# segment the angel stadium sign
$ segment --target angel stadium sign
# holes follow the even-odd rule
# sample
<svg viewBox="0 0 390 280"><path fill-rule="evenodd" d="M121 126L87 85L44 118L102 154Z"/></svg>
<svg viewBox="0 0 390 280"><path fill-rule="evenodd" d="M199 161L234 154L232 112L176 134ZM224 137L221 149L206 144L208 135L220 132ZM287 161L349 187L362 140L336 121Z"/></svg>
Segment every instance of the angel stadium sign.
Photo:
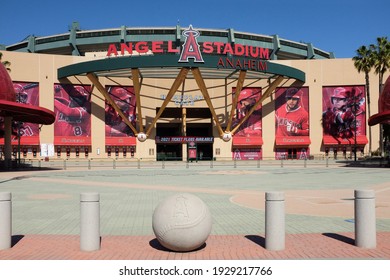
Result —
<svg viewBox="0 0 390 280"><path fill-rule="evenodd" d="M220 77L227 77L235 74L237 70L249 71L253 77L260 77L255 72L261 72L263 77L272 77L276 75L292 78L304 82L305 80L305 72L291 67L270 61L273 49L228 42L210 41L203 41L199 40L200 32L191 25L181 33L184 39L180 44L177 40L169 41L140 41L116 43L109 44L103 59L96 59L65 66L58 69L58 79L76 75L86 75L93 72L97 75L128 75L127 69L160 69L161 75L165 68L168 76L172 69L189 68L199 68L210 69L209 76L216 77L221 73ZM219 73L219 70L226 70Z"/></svg>
<svg viewBox="0 0 390 280"><path fill-rule="evenodd" d="M110 44L107 51L106 57L131 56L135 55L174 54L180 55L178 61L181 63L204 63L203 54L209 54L220 55L216 67L221 68L248 69L258 71L267 71L267 65L266 60L270 60L270 49L255 46L218 42L207 42L199 43L197 39L201 33L196 30L190 25L188 29L184 30L182 34L186 38L181 48L175 46L174 41L155 41L149 42L145 41L135 42L131 42L116 44Z"/></svg>

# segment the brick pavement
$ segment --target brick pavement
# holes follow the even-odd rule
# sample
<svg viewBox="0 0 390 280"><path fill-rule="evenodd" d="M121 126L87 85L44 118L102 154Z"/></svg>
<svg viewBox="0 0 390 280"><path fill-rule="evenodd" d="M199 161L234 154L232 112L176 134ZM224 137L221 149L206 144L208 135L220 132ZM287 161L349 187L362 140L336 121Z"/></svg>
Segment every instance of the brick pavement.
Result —
<svg viewBox="0 0 390 280"><path fill-rule="evenodd" d="M369 168L364 172L360 169L325 169L318 167L299 169L295 167L269 167L262 165L261 169L217 167L212 170L203 168L188 170L184 165L175 170L150 169L146 170L107 170L92 171L86 170L0 173L0 191L13 191L13 248L0 251L0 260L34 259L39 260L57 259L62 260L86 259L97 260L145 259L152 260L199 259L225 260L274 259L390 259L390 217L389 204L390 178L386 169ZM189 253L176 253L165 250L157 242L150 228L150 217L156 204L165 196L178 191L188 191L198 194L209 206L214 217L213 231L203 248ZM351 220L351 196L357 184L365 188L375 189L377 196L377 209L381 214L377 223L377 247L373 249L364 249L354 246L353 224ZM269 251L264 248L264 211L259 204L259 198L269 186L285 191L294 202L287 207L286 245L284 251ZM102 198L102 241L100 250L92 252L82 252L79 248L77 200L80 192L98 191ZM259 177L266 187L251 184ZM339 218L334 210L348 208ZM342 179L346 173L352 179L349 183ZM330 176L335 182L331 185L327 181ZM290 182L282 187L279 182Z"/></svg>
<svg viewBox="0 0 390 280"><path fill-rule="evenodd" d="M195 251L183 253L169 251L164 249L153 236L103 236L100 250L89 252L80 251L79 236L71 235L36 235L14 236L15 245L10 249L0 251L0 259L9 260L125 260L224 260L289 259L386 259L390 259L390 232L379 232L377 236L377 247L373 249L365 249L354 246L354 237L352 233L297 234L286 234L285 250L276 251L266 250L264 237L259 235L230 235L224 236L210 235L204 246Z"/></svg>

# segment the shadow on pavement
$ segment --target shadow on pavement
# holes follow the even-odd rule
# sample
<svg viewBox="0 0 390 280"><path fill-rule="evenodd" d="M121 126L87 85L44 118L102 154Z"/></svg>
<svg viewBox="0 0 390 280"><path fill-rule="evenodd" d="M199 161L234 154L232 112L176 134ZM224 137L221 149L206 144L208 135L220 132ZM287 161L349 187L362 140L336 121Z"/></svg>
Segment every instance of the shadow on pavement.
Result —
<svg viewBox="0 0 390 280"><path fill-rule="evenodd" d="M332 238L339 241L343 242L347 244L353 245L355 244L355 240L349 237L334 233L323 233L322 235L326 236L327 237Z"/></svg>
<svg viewBox="0 0 390 280"><path fill-rule="evenodd" d="M13 235L11 238L11 247L13 247L20 241L24 238L24 235Z"/></svg>
<svg viewBox="0 0 390 280"><path fill-rule="evenodd" d="M156 239L158 238L153 238L149 243L150 246L155 249L160 251L171 252L175 252L175 251L168 249L161 245L161 243ZM205 242L204 244L200 246L200 247L188 252L194 252L203 249L207 246ZM179 252L182 253L184 252ZM185 253L187 253L186 251Z"/></svg>
<svg viewBox="0 0 390 280"><path fill-rule="evenodd" d="M249 240L262 247L265 248L265 238L257 235L246 235L245 238L247 238Z"/></svg>

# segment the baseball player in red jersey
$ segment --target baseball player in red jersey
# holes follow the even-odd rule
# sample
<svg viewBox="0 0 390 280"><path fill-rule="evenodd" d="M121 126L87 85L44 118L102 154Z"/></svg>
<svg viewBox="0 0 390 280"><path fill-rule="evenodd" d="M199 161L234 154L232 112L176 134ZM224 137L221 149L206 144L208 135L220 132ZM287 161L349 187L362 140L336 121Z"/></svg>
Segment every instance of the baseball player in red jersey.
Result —
<svg viewBox="0 0 390 280"><path fill-rule="evenodd" d="M308 112L301 106L301 102L303 93L302 91L295 88L290 88L285 91L285 97L286 101L285 105L281 106L276 112L276 136L309 136L309 125Z"/></svg>
<svg viewBox="0 0 390 280"><path fill-rule="evenodd" d="M324 133L335 137L346 138L352 138L354 135L355 125L357 125L356 131L359 135L361 132L361 124L364 120L365 108L365 99L362 95L362 93L356 95L356 89L348 90L342 86L335 88L331 97L331 107L326 110L323 114L323 121ZM355 115L362 119L356 120Z"/></svg>
<svg viewBox="0 0 390 280"><path fill-rule="evenodd" d="M54 103L56 115L55 136L82 136L86 137L90 136L91 129L90 114L90 105L89 101L90 95L88 91L82 86L66 87L56 86L55 91L55 98Z"/></svg>
<svg viewBox="0 0 390 280"><path fill-rule="evenodd" d="M259 90L254 88L246 88L240 92L238 99L237 114L237 118L234 123L234 125L238 123L243 118L244 118L253 107L259 98L260 96ZM257 108L248 118L241 126L236 134L236 135L240 136L261 135L262 133L261 110L261 108Z"/></svg>

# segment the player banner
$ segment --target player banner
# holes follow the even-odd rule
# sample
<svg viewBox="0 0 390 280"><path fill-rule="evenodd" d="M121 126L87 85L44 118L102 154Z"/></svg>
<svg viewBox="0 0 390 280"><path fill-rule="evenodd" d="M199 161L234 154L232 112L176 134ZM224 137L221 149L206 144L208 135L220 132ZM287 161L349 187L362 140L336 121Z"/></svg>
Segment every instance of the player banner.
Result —
<svg viewBox="0 0 390 280"><path fill-rule="evenodd" d="M135 140L134 132L130 128L122 119L120 115L116 112L114 108L106 102L105 109L105 129L106 145L119 146L124 146L135 145L136 141ZM114 86L106 88L111 97L116 104L131 123L135 127L136 125L136 100L134 91L133 87L127 87Z"/></svg>
<svg viewBox="0 0 390 280"><path fill-rule="evenodd" d="M359 142L362 142L357 144L366 144L366 107L365 90L364 86L342 86L340 87L323 87L323 112L322 117L324 144L349 144L354 143L355 135Z"/></svg>
<svg viewBox="0 0 390 280"><path fill-rule="evenodd" d="M233 159L238 159L242 160L262 157L259 153L260 148L263 143L262 138L262 111L261 104L259 104L248 118L241 125L233 136L233 146L236 151L232 151L232 155ZM247 115L261 97L262 95L262 89L257 87L248 87L242 89L238 96L236 110L232 125L233 128L237 126ZM247 151L237 152L237 149L244 148L253 148L255 146L258 150L257 155L253 157L252 151L247 155L252 154L249 156L245 156L246 152ZM236 89L233 87L233 98L236 93Z"/></svg>
<svg viewBox="0 0 390 280"><path fill-rule="evenodd" d="M18 136L20 134L20 145L39 145L39 124L23 122L12 121L12 136L11 141L12 145L17 145L19 141ZM30 105L39 106L39 83L18 82L14 82L13 84L16 95L16 102ZM4 121L3 117L0 117L0 144L4 144Z"/></svg>
<svg viewBox="0 0 390 280"><path fill-rule="evenodd" d="M309 113L308 115L309 107L308 88L301 88L291 87L289 88L278 88L275 93L275 128L276 137L279 137L287 139L291 139L291 141L285 140L288 142L302 142L292 140L301 136L309 136Z"/></svg>
<svg viewBox="0 0 390 280"><path fill-rule="evenodd" d="M91 145L91 101L90 103L91 95L91 86L64 84L54 84L54 112L56 115L56 120L54 124L54 141L55 145Z"/></svg>

